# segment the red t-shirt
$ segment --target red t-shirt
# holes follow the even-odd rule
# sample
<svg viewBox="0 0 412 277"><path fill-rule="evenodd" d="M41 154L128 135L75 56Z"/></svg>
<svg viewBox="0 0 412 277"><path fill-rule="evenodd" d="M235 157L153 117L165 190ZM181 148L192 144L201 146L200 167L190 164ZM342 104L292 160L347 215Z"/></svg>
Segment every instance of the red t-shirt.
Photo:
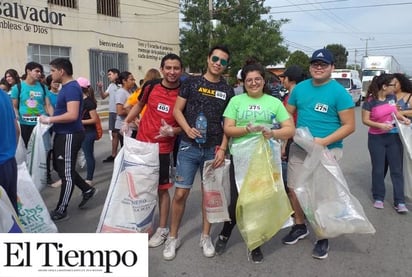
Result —
<svg viewBox="0 0 412 277"><path fill-rule="evenodd" d="M173 151L174 143L176 137L161 137L156 139L155 137L159 135L159 130L161 126L161 119L165 120L167 124L177 128L178 125L173 115L174 106L179 92L179 88L170 89L165 87L160 83L156 83L150 93L147 93L151 86L146 86L141 102L146 104L147 109L139 124L139 128L136 139L140 141L155 143L159 143L159 153L164 154L170 153Z"/></svg>

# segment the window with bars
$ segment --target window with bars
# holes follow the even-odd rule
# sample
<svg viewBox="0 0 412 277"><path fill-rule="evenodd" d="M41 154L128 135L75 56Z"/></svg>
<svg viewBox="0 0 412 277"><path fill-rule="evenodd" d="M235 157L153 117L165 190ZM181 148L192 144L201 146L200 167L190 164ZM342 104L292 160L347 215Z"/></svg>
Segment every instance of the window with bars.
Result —
<svg viewBox="0 0 412 277"><path fill-rule="evenodd" d="M76 9L77 7L77 0L47 0L48 4L52 4L62 6Z"/></svg>
<svg viewBox="0 0 412 277"><path fill-rule="evenodd" d="M56 58L70 58L70 47L65 47L45 45L29 44L28 49L28 60L40 63L44 68L45 74L48 74L50 70L48 69L50 68L49 63Z"/></svg>
<svg viewBox="0 0 412 277"><path fill-rule="evenodd" d="M97 0L97 13L100 14L101 14L114 17L119 17L119 0Z"/></svg>

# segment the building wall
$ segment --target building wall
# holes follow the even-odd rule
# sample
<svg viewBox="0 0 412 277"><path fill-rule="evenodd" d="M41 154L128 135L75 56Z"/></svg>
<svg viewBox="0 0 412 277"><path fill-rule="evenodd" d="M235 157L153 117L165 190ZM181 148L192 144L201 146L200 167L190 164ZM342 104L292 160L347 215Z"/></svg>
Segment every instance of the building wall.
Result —
<svg viewBox="0 0 412 277"><path fill-rule="evenodd" d="M128 70L134 74L136 79L142 78L147 70L153 67L159 68L161 57L168 53L179 53L179 1L155 0L151 1L137 0L119 0L119 17L114 17L98 14L96 0L81 1L77 0L77 9L50 4L45 0L16 0L12 1L0 1L0 31L2 55L0 62L0 75L8 68L15 68L18 72L23 73L25 64L31 60L28 49L30 44L70 47L70 58L74 67L74 77L98 75L105 81L104 73L108 68L100 68L98 72L91 72L97 70L89 60L89 49L105 52L123 53L127 55ZM44 71L48 71L47 65Z"/></svg>

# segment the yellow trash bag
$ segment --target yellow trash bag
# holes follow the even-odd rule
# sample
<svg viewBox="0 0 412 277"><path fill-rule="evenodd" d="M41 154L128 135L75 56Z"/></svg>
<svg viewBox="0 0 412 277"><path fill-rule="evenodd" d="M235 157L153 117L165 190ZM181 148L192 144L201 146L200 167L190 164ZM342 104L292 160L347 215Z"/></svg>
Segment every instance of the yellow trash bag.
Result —
<svg viewBox="0 0 412 277"><path fill-rule="evenodd" d="M292 213L292 209L284 188L281 172L280 151L280 144L274 140L267 140L262 135L245 141L236 146L232 145L234 161L238 160L236 149L242 149L241 152L248 151L250 157L240 190L236 208L236 217L239 230L250 251L254 249L270 239L278 232L289 218ZM236 175L236 163L234 163L235 170Z"/></svg>

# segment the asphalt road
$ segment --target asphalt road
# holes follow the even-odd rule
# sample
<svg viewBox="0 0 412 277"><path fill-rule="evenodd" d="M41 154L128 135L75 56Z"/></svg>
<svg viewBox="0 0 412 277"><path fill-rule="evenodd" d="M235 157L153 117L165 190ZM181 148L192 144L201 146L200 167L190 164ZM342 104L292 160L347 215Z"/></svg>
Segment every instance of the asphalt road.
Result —
<svg viewBox="0 0 412 277"><path fill-rule="evenodd" d="M236 227L229 241L227 251L221 256L205 259L198 244L201 230L201 197L199 180L197 180L187 202L186 209L179 235L183 241L174 261L164 261L162 257L163 246L149 250L149 276L217 276L221 277L272 276L321 276L361 276L382 277L412 276L412 220L411 213L399 216L392 207L392 186L390 180L386 179L387 191L384 210L373 209L370 188L370 173L371 169L369 155L367 148L367 129L361 124L360 117L361 108L357 107L357 131L345 140L342 168L352 194L360 201L368 218L377 230L375 235L346 235L330 240L330 248L329 257L325 260L315 260L311 256L314 240L313 232L305 239L292 246L283 245L280 240L289 230L282 230L262 247L265 262L256 265L247 261L246 247ZM104 137L94 145L97 160L95 182L99 192L87 209L79 210L76 205L81 201L80 191L75 189L68 211L71 219L57 224L60 232L86 233L95 232L112 174L113 164L105 164L101 162L110 152L110 141L106 131ZM46 188L42 193L47 206L52 210L58 200L59 188ZM215 224L212 228L212 238L216 238L223 224ZM408 208L412 210L410 203Z"/></svg>

